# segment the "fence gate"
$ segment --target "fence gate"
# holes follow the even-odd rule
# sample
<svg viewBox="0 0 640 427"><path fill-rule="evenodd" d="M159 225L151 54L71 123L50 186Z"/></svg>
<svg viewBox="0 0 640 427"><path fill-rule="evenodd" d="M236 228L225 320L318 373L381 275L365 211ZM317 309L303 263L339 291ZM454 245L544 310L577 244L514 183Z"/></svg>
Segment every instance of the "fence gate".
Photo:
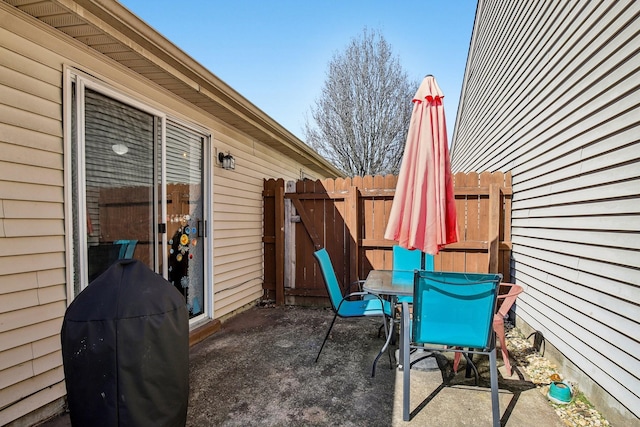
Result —
<svg viewBox="0 0 640 427"><path fill-rule="evenodd" d="M396 186L397 175L311 181L307 180L286 183L282 180L264 180L264 254L265 278L263 286L265 299L275 300L276 304L315 305L328 305L324 283L312 253L318 249L325 247L330 255L339 280L345 289L359 279L364 279L371 269L392 268L392 246L397 243L383 238ZM510 281L511 173L459 173L454 176L454 184L460 241L445 248L434 258L435 269L441 271L501 272L505 281Z"/></svg>

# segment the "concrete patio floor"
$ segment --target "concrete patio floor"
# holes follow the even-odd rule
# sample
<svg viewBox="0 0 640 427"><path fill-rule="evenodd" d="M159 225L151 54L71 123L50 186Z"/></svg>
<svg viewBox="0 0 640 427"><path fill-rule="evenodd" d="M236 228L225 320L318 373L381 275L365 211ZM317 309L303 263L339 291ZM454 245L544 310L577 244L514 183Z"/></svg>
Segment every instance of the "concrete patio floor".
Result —
<svg viewBox="0 0 640 427"><path fill-rule="evenodd" d="M338 319L318 363L314 360L333 315L330 309L291 307L262 308L253 307L224 322L219 332L192 347L190 353L190 390L187 426L491 426L491 406L486 357L480 361L481 388L473 387L473 379L465 379L464 366L453 376L450 360L441 371L430 359L415 366L411 374L411 396L412 420L406 423L402 419L402 372L390 366L388 354L381 357L375 377L371 377L372 361L384 342L378 335L379 319ZM501 421L503 426L564 426L544 395L515 366L513 376L507 379L499 356ZM44 423L44 427L63 427L72 425L67 414ZM449 386L443 386L443 378L449 379Z"/></svg>

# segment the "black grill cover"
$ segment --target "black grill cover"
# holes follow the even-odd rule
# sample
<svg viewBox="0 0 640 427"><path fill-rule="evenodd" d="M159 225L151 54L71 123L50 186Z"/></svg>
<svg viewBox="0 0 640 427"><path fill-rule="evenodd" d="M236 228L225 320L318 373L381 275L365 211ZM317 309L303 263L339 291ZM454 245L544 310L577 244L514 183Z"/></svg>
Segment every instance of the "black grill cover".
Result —
<svg viewBox="0 0 640 427"><path fill-rule="evenodd" d="M172 285L138 260L120 260L97 278L75 298L66 311L61 332L63 360L71 423L75 426L185 426L189 387L188 313L184 299Z"/></svg>

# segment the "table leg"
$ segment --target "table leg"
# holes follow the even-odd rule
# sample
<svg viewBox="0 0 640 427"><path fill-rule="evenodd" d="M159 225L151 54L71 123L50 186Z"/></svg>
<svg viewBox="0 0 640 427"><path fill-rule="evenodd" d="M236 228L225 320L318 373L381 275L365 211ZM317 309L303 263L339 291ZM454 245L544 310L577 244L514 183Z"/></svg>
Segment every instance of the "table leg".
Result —
<svg viewBox="0 0 640 427"><path fill-rule="evenodd" d="M391 340L392 329L394 328L394 321L392 317L390 320L390 326L389 330L386 331L387 335L385 343L374 360L372 370L372 377L375 377L375 372L377 363L379 359L384 353L387 349Z"/></svg>
<svg viewBox="0 0 640 427"><path fill-rule="evenodd" d="M389 324L389 328L385 330L386 334L386 338L385 342L383 346L374 360L372 368L372 377L375 377L375 372L377 363L379 359L384 353L388 348L391 341L392 336L394 328L395 318L395 312L396 298L393 296L390 302L391 310L391 316Z"/></svg>
<svg viewBox="0 0 640 427"><path fill-rule="evenodd" d="M398 362L397 367L399 371L403 371L404 367L404 354L403 339L404 327L402 321L400 321L400 333L398 349Z"/></svg>

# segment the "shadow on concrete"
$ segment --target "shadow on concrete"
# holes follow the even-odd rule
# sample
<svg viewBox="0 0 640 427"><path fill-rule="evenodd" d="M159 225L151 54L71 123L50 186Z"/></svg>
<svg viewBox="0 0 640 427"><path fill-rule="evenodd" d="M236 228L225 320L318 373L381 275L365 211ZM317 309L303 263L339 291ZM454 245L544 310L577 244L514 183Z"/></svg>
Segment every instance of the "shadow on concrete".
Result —
<svg viewBox="0 0 640 427"><path fill-rule="evenodd" d="M187 426L394 426L491 425L491 408L487 369L480 360L478 369L481 377L479 387L472 386L474 381L464 377L464 369L453 375L447 358L440 369L412 369L412 421L402 422L402 373L384 357L380 359L375 377L371 377L372 363L384 341L378 334L379 318L338 319L317 364L314 360L333 315L330 309L291 307L262 308L254 307L224 322L219 332L192 347L190 353L190 389ZM510 378L499 377L502 425L524 426L529 425L562 426L560 420L544 397L531 382L519 377L515 366L516 374ZM71 425L67 414L42 424L47 427L62 427Z"/></svg>

